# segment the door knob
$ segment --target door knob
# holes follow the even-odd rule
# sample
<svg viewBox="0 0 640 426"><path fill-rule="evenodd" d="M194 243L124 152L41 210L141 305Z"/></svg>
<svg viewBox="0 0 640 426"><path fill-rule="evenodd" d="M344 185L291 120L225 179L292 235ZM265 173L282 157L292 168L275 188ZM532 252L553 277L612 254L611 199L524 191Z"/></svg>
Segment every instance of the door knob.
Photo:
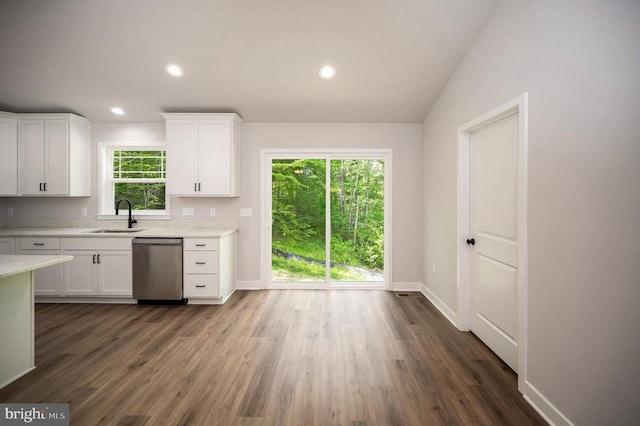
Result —
<svg viewBox="0 0 640 426"><path fill-rule="evenodd" d="M473 238L470 239L467 239L466 242L468 245L475 245L475 239Z"/></svg>

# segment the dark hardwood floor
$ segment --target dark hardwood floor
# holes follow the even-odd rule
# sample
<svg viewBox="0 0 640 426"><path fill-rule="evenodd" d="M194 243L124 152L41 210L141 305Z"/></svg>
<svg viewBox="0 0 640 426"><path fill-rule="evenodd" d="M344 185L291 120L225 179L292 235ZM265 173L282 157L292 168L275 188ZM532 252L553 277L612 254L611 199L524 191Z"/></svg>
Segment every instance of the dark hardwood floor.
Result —
<svg viewBox="0 0 640 426"><path fill-rule="evenodd" d="M546 424L517 392L517 376L472 334L457 331L422 295L399 296L385 291L273 290L236 293L224 306L155 306L67 304L37 304L36 309L36 370L0 390L0 402L69 402L72 425L123 424L171 425L176 424L209 425L333 425Z"/></svg>

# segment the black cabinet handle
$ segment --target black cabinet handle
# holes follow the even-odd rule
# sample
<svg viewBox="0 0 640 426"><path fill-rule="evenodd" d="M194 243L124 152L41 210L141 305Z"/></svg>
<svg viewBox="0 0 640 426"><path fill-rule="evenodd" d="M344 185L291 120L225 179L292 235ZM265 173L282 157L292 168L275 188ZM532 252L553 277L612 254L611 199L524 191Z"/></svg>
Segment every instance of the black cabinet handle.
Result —
<svg viewBox="0 0 640 426"><path fill-rule="evenodd" d="M197 192L197 183L194 183L194 192Z"/></svg>
<svg viewBox="0 0 640 426"><path fill-rule="evenodd" d="M34 246L43 246L46 244L44 243L33 243Z"/></svg>
<svg viewBox="0 0 640 426"><path fill-rule="evenodd" d="M96 257L95 253L92 257L92 263L95 264L96 264Z"/></svg>
<svg viewBox="0 0 640 426"><path fill-rule="evenodd" d="M201 183L198 183L198 191L201 191Z"/></svg>
<svg viewBox="0 0 640 426"><path fill-rule="evenodd" d="M204 247L207 245L205 244L200 244L196 243L195 246L198 247Z"/></svg>
<svg viewBox="0 0 640 426"><path fill-rule="evenodd" d="M207 263L205 262L204 262L196 261L195 264L198 265L203 265Z"/></svg>
<svg viewBox="0 0 640 426"><path fill-rule="evenodd" d="M100 254L98 254L97 257L97 263L100 264L101 263L100 258Z"/></svg>
<svg viewBox="0 0 640 426"><path fill-rule="evenodd" d="M43 184L41 183L39 183L39 191L43 191Z"/></svg>
<svg viewBox="0 0 640 426"><path fill-rule="evenodd" d="M199 288L204 288L207 286L205 285L197 285L194 287Z"/></svg>
<svg viewBox="0 0 640 426"><path fill-rule="evenodd" d="M467 239L466 242L468 245L473 245L471 246L475 245L475 239L473 238L469 239Z"/></svg>
<svg viewBox="0 0 640 426"><path fill-rule="evenodd" d="M46 181L43 185L45 193L47 190L47 185Z"/></svg>

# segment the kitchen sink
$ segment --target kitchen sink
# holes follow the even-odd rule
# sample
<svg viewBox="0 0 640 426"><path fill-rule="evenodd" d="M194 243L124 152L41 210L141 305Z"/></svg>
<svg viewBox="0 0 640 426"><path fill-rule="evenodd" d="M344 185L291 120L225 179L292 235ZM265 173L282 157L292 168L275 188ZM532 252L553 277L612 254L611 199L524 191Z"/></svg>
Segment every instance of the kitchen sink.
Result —
<svg viewBox="0 0 640 426"><path fill-rule="evenodd" d="M95 230L87 231L87 233L133 233L143 231L146 229L99 229Z"/></svg>

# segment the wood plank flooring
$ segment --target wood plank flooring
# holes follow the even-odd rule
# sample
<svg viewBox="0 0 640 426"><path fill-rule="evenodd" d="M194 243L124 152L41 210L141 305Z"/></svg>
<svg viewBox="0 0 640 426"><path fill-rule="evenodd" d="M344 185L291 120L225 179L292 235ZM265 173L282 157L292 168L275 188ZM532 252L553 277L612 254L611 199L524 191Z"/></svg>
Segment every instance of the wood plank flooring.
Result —
<svg viewBox="0 0 640 426"><path fill-rule="evenodd" d="M66 304L37 304L36 309L36 370L0 391L0 402L70 403L71 425L178 425L334 425L546 424L517 392L517 376L472 334L459 332L421 295L400 296L383 291L272 290L236 293L224 306L157 306Z"/></svg>

